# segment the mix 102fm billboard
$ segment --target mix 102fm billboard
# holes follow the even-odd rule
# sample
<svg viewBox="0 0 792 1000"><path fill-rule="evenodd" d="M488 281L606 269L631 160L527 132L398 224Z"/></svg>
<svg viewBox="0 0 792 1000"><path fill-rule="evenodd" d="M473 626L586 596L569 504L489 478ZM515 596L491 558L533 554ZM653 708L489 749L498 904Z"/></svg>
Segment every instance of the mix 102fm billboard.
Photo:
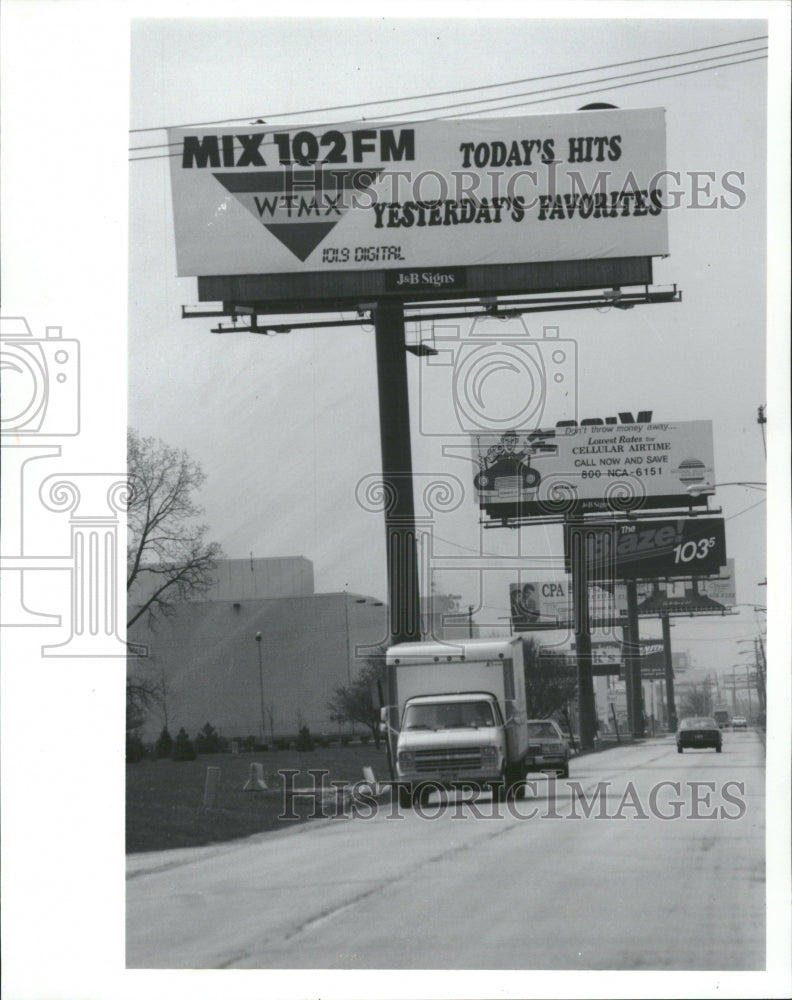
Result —
<svg viewBox="0 0 792 1000"><path fill-rule="evenodd" d="M711 420L673 423L661 422L622 425L560 426L548 430L508 431L502 434L482 433L473 435L473 453L479 469L473 480L480 507L493 518L556 517L584 514L705 506L715 484Z"/></svg>
<svg viewBox="0 0 792 1000"><path fill-rule="evenodd" d="M438 292L465 280L454 267L662 256L667 254L665 111L658 108L637 110L610 109L513 118L305 126L250 125L169 129L178 275L183 276L249 275L388 270L390 291L410 291L428 281Z"/></svg>

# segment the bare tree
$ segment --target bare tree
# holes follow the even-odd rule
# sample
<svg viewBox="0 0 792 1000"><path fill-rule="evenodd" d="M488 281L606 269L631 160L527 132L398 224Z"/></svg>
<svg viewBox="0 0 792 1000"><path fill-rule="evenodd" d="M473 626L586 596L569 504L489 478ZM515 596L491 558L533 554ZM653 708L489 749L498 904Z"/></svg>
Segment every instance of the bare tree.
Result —
<svg viewBox="0 0 792 1000"><path fill-rule="evenodd" d="M128 469L131 495L128 508L127 593L134 589L128 604L128 627L147 613L150 621L160 614L169 614L175 602L188 600L205 592L211 584L213 570L222 554L219 544L205 541L207 526L194 522L203 512L194 499L194 494L203 484L205 477L200 465L185 453L153 438L142 438L133 429L128 434Z"/></svg>
<svg viewBox="0 0 792 1000"><path fill-rule="evenodd" d="M680 718L686 716L709 716L712 712L712 699L710 690L708 685L692 685L682 689L679 701L679 710Z"/></svg>
<svg viewBox="0 0 792 1000"><path fill-rule="evenodd" d="M575 664L566 656L544 651L534 637L523 637L527 713L529 718L545 718L560 710L571 700L577 696L577 677Z"/></svg>
<svg viewBox="0 0 792 1000"><path fill-rule="evenodd" d="M380 734L379 723L380 719L378 698L376 694L377 682L382 680L384 676L385 659L383 649L382 653L369 656L358 677L349 685L337 687L327 707L329 718L336 723L359 722L370 730L374 738L375 746L379 748Z"/></svg>
<svg viewBox="0 0 792 1000"><path fill-rule="evenodd" d="M157 678L153 685L153 696L163 723L163 728L169 731L169 711L172 706L174 691L173 684L163 668L161 669Z"/></svg>

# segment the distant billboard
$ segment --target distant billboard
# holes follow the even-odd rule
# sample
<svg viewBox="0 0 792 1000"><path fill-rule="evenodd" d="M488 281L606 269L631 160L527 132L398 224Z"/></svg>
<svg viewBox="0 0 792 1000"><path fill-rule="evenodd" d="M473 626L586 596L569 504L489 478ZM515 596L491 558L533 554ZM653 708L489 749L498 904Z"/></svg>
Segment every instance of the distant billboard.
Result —
<svg viewBox="0 0 792 1000"><path fill-rule="evenodd" d="M725 613L736 604L736 592L734 560L729 558L714 579L684 578L646 582L637 584L638 600L637 608L639 616L712 614Z"/></svg>
<svg viewBox="0 0 792 1000"><path fill-rule="evenodd" d="M473 480L481 508L493 517L508 518L659 509L707 504L703 490L714 483L712 423L708 420L688 422L585 426L562 426L547 430L511 430L501 434L473 434L473 450L480 469Z"/></svg>
<svg viewBox="0 0 792 1000"><path fill-rule="evenodd" d="M572 627L574 616L570 576L564 576L549 580L533 580L510 584L511 627L515 632ZM593 622L613 622L626 610L626 598L621 594L619 604L613 588L590 585L588 589L589 615Z"/></svg>
<svg viewBox="0 0 792 1000"><path fill-rule="evenodd" d="M664 577L699 576L717 573L726 563L725 523L723 518L694 517L651 520L618 521L607 524L566 525L564 532L565 562L569 572L572 538L578 537L577 549L586 546L589 574L618 580Z"/></svg>
<svg viewBox="0 0 792 1000"><path fill-rule="evenodd" d="M465 267L661 256L668 254L665 119L663 108L635 110L614 109L512 118L300 126L260 124L168 129L178 275L229 276L387 272L383 290L395 293L472 291Z"/></svg>

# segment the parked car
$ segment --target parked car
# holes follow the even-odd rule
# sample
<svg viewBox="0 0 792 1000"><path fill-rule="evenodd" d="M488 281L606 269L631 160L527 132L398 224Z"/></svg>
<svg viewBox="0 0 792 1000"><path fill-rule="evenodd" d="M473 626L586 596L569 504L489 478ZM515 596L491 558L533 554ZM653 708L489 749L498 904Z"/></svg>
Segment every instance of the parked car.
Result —
<svg viewBox="0 0 792 1000"><path fill-rule="evenodd" d="M682 753L685 748L714 748L718 754L722 751L722 734L714 718L697 716L684 718L679 724L676 736L677 753Z"/></svg>
<svg viewBox="0 0 792 1000"><path fill-rule="evenodd" d="M569 778L569 745L558 724L552 719L532 719L527 722L529 744L526 759L526 771L532 772L555 771L560 777Z"/></svg>
<svg viewBox="0 0 792 1000"><path fill-rule="evenodd" d="M747 729L747 719L742 716L734 716L732 720L732 728L735 729L739 728L743 729Z"/></svg>

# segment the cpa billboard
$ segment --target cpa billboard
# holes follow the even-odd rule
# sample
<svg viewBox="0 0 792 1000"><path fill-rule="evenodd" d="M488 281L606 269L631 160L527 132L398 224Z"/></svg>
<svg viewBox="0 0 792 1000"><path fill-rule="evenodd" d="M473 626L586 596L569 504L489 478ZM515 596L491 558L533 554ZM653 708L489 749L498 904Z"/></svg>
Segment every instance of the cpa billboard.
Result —
<svg viewBox="0 0 792 1000"><path fill-rule="evenodd" d="M473 452L480 468L473 480L481 508L494 517L527 517L707 505L700 491L714 483L712 421L584 426L562 426L547 430L510 430L501 435L473 434Z"/></svg>
<svg viewBox="0 0 792 1000"><path fill-rule="evenodd" d="M516 632L558 628L569 628L574 622L571 581L569 575L551 580L535 580L512 583L510 589L511 628ZM588 588L589 614L592 621L610 623L626 611L626 598L622 595L619 603L613 589L591 584Z"/></svg>
<svg viewBox="0 0 792 1000"><path fill-rule="evenodd" d="M665 178L666 154L664 109L604 110L513 118L307 126L254 125L168 129L178 274L182 276L240 275L389 270L393 292L424 287L423 268L445 268L430 275L439 292L465 279L452 268L477 265L661 256L668 253Z"/></svg>

